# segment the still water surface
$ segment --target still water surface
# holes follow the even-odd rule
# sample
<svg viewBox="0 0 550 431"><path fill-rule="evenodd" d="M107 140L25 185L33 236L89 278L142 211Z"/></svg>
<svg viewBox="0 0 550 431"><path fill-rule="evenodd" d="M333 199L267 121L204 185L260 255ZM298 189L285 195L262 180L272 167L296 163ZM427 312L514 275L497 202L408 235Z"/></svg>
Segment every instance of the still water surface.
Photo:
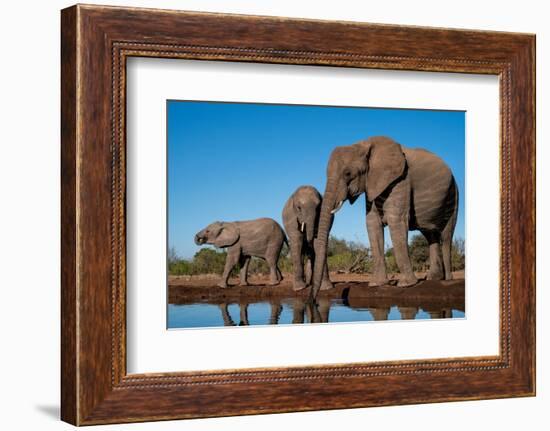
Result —
<svg viewBox="0 0 550 431"><path fill-rule="evenodd" d="M307 323L360 322L365 321L422 319L465 318L465 312L451 306L447 307L441 306L437 307L407 306L393 305L385 307L378 306L354 308L341 299L325 299L314 305L306 303L302 300L294 298L274 302L234 303L210 304L206 303L184 304L168 304L168 329L232 326Z"/></svg>

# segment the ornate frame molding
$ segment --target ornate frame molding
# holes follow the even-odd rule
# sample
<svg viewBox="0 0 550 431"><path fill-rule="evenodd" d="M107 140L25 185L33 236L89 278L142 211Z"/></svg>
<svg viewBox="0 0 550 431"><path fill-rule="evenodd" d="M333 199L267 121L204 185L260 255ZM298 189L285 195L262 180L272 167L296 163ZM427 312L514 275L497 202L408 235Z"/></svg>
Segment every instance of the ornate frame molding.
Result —
<svg viewBox="0 0 550 431"><path fill-rule="evenodd" d="M62 342L62 419L74 424L89 424L336 408L534 395L534 279L535 234L534 155L534 35L299 20L78 5L62 11ZM126 375L126 264L125 260L126 58L133 56L232 61L491 74L500 76L501 132L501 206L500 355L493 357L473 357L300 367ZM513 211L520 205L532 216L523 225ZM251 390L264 392L264 403L242 396ZM257 25L271 29L260 36L254 36ZM305 400L295 382L313 395ZM302 42L314 33L321 42ZM213 24L221 31L207 31ZM337 33L341 38L322 37Z"/></svg>

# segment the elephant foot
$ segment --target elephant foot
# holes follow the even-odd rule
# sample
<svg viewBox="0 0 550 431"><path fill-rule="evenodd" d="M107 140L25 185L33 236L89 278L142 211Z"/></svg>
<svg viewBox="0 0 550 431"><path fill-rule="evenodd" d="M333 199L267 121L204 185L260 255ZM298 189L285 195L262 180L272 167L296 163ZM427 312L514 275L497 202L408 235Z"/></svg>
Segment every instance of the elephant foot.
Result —
<svg viewBox="0 0 550 431"><path fill-rule="evenodd" d="M401 278L400 278L397 284L398 287L408 287L416 285L418 281L416 277L413 275L410 276Z"/></svg>
<svg viewBox="0 0 550 431"><path fill-rule="evenodd" d="M272 280L267 284L270 286L275 286L280 284L280 281L278 280Z"/></svg>
<svg viewBox="0 0 550 431"><path fill-rule="evenodd" d="M222 288L222 289L229 288L229 285L226 283L221 282L217 284L217 287Z"/></svg>
<svg viewBox="0 0 550 431"><path fill-rule="evenodd" d="M329 280L323 280L320 287L320 290L329 290L334 288L334 287L333 283Z"/></svg>
<svg viewBox="0 0 550 431"><path fill-rule="evenodd" d="M306 283L305 285L304 281L299 280L295 280L293 284L293 290L296 291L300 291L306 288Z"/></svg>
<svg viewBox="0 0 550 431"><path fill-rule="evenodd" d="M385 279L377 279L370 281L369 282L369 287L377 287L386 285L390 282L389 281L386 277Z"/></svg>
<svg viewBox="0 0 550 431"><path fill-rule="evenodd" d="M446 280L453 280L453 276L451 272L450 274L446 274L445 279Z"/></svg>
<svg viewBox="0 0 550 431"><path fill-rule="evenodd" d="M435 272L429 271L426 278L428 280L442 280L445 278L442 272Z"/></svg>
<svg viewBox="0 0 550 431"><path fill-rule="evenodd" d="M241 285L239 286L248 286L251 284L246 280L241 280L239 284Z"/></svg>

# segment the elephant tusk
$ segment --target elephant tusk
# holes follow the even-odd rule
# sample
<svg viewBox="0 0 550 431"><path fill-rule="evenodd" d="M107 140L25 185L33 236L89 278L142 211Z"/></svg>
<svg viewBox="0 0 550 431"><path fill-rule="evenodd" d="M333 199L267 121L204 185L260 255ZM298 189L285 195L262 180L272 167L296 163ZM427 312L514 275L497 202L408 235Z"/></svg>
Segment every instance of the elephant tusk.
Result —
<svg viewBox="0 0 550 431"><path fill-rule="evenodd" d="M344 200L340 201L336 207L331 211L331 214L334 214L340 210L343 205L344 201L342 201Z"/></svg>
<svg viewBox="0 0 550 431"><path fill-rule="evenodd" d="M300 227L300 231L303 233L304 232L304 228L305 224L306 223L302 222Z"/></svg>

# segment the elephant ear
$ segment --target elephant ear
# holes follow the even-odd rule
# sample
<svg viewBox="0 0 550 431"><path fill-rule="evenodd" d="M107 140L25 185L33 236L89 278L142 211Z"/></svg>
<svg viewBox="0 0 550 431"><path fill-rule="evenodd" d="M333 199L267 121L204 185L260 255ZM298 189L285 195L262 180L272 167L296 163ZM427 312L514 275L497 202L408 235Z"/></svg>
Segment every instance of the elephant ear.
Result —
<svg viewBox="0 0 550 431"><path fill-rule="evenodd" d="M405 169L406 161L401 146L396 142L389 138L383 137L374 137L364 142L370 149L368 157L369 157L366 181L367 196L369 201L373 201L388 188L388 186L402 175Z"/></svg>
<svg viewBox="0 0 550 431"><path fill-rule="evenodd" d="M240 236L238 228L232 224L228 224L224 223L217 237L213 241L213 245L219 248L222 248L231 246L237 242Z"/></svg>

